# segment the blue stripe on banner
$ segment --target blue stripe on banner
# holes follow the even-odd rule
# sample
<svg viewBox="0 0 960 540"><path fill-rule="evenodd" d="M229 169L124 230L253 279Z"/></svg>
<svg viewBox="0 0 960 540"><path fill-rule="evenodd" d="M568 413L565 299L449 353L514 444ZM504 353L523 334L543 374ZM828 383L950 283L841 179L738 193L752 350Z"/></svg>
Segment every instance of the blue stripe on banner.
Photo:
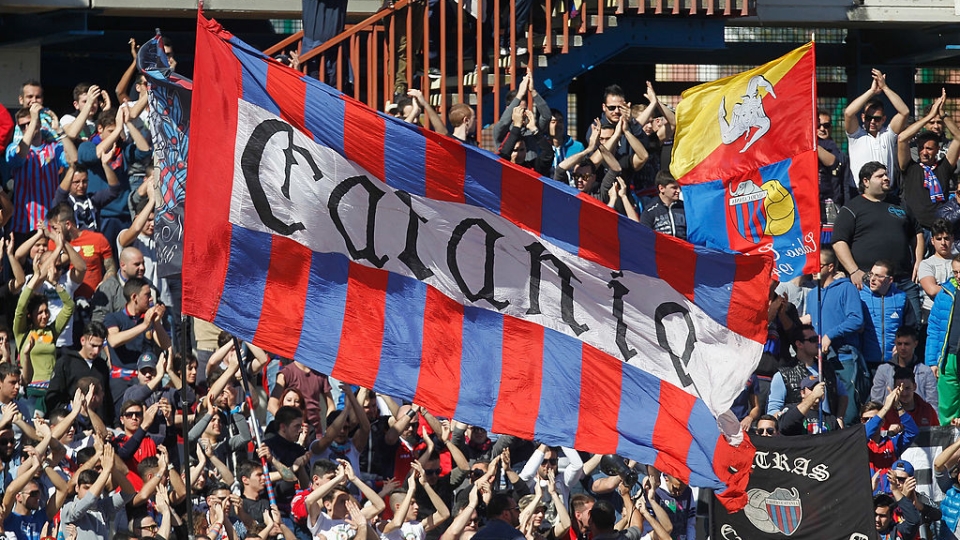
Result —
<svg viewBox="0 0 960 540"><path fill-rule="evenodd" d="M683 186L684 199L688 201L697 201L697 204L689 204L684 206L687 228L687 239L691 243L729 251L730 247L727 226L725 189L721 180ZM749 230L749 223L743 223L742 228L745 232ZM738 233L731 231L732 235Z"/></svg>
<svg viewBox="0 0 960 540"><path fill-rule="evenodd" d="M271 253L272 235L243 228L236 225L231 225L230 255L221 298L214 323L222 329L248 340L255 335L260 317L270 258L263 255Z"/></svg>
<svg viewBox="0 0 960 540"><path fill-rule="evenodd" d="M698 434L718 433L716 420L704 402L698 399L694 404L689 417L688 426L693 437L686 462L691 471L689 483L693 485L706 486L719 482L719 478L714 474L705 477L695 471L713 471L714 453L717 439L709 440L698 438Z"/></svg>
<svg viewBox="0 0 960 540"><path fill-rule="evenodd" d="M579 254L580 210L582 202L557 189L549 189L553 186L544 186L542 198L542 219L541 236L545 239L575 255Z"/></svg>
<svg viewBox="0 0 960 540"><path fill-rule="evenodd" d="M485 208L496 214L500 214L502 190L501 185L502 177L501 166L496 157L487 152L464 144L465 156L465 171L464 194L466 203Z"/></svg>
<svg viewBox="0 0 960 540"><path fill-rule="evenodd" d="M461 388L454 417L463 422L473 425L492 425L493 413L499 393L499 385L490 382L500 380L502 371L502 341L493 339L490 336L503 336L503 315L495 311L471 306L464 306L463 317L461 373Z"/></svg>
<svg viewBox="0 0 960 540"><path fill-rule="evenodd" d="M345 154L343 141L345 105L341 98L327 91L328 87L318 85L316 79L310 79L306 85L305 98L305 124L313 135L315 142L332 149L341 155Z"/></svg>
<svg viewBox="0 0 960 540"><path fill-rule="evenodd" d="M426 178L425 166L426 158L426 139L416 131L411 124L400 124L390 121L385 121L384 158L384 180L391 188L402 190L414 195L425 196Z"/></svg>
<svg viewBox="0 0 960 540"><path fill-rule="evenodd" d="M618 455L629 455L643 463L655 463L658 452L653 447L652 438L657 419L657 414L660 410L659 397L660 380L646 372L639 369L622 369L621 399L617 428L620 434L617 451ZM626 434L632 434L633 438L628 438Z"/></svg>
<svg viewBox="0 0 960 540"><path fill-rule="evenodd" d="M732 286L736 272L736 263L733 255L721 254L696 245L694 249L697 255L694 283L694 302L714 320L723 326L727 326L727 319L732 290Z"/></svg>
<svg viewBox="0 0 960 540"><path fill-rule="evenodd" d="M242 99L272 113L276 116L280 115L279 107L273 99L267 92L265 86L267 79L267 65L265 60L241 54L236 56L242 67L243 91Z"/></svg>
<svg viewBox="0 0 960 540"><path fill-rule="evenodd" d="M388 277L386 294L385 319L381 357L375 385L378 390L388 395L399 396L412 396L416 394L420 370L427 285L419 280L392 273Z"/></svg>
<svg viewBox="0 0 960 540"><path fill-rule="evenodd" d="M541 392L538 417L536 423L536 434L551 434L551 441L555 437L565 441L563 445L572 447L576 438L577 426L579 422L582 361L582 342L576 339L550 329L544 329L544 337ZM566 396L570 401L563 401Z"/></svg>
<svg viewBox="0 0 960 540"><path fill-rule="evenodd" d="M303 327L296 354L296 358L311 358L313 368L324 373L332 372L338 353L348 286L349 260L346 255L335 253L316 253L312 254L312 260L304 312Z"/></svg>
<svg viewBox="0 0 960 540"><path fill-rule="evenodd" d="M796 200L792 195L794 191L789 173L793 160L787 159L758 169L764 183L774 180L778 181L790 198L771 205L775 215L782 216L781 206L793 207L793 212L779 222L772 220L768 210L767 219L772 228L787 220L793 219L789 229L781 234L771 236L774 249L780 255L774 266L781 268L792 267L792 272L783 272L783 280L801 274L807 258L807 254L802 248L804 247L802 226Z"/></svg>
<svg viewBox="0 0 960 540"><path fill-rule="evenodd" d="M657 268L656 258L648 255L654 253L656 238L653 230L638 223L623 219L618 219L618 235L620 239L620 262L622 270L659 279Z"/></svg>

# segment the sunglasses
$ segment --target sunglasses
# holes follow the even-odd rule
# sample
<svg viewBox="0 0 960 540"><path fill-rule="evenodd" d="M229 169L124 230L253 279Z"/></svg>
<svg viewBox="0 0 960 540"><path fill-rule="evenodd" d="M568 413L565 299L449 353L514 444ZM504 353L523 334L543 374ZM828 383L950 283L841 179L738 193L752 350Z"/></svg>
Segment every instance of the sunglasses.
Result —
<svg viewBox="0 0 960 540"><path fill-rule="evenodd" d="M551 459L544 459L542 463L545 465L558 465L559 461L558 458L553 458Z"/></svg>
<svg viewBox="0 0 960 540"><path fill-rule="evenodd" d="M25 123L19 123L18 126L21 130L25 130L29 125L29 122Z"/></svg>
<svg viewBox="0 0 960 540"><path fill-rule="evenodd" d="M143 412L141 411L135 411L133 412L128 412L123 414L123 416L130 418L142 418L143 416Z"/></svg>
<svg viewBox="0 0 960 540"><path fill-rule="evenodd" d="M819 126L820 128L825 129L831 129L832 125L831 122L828 122L824 123L820 123Z"/></svg>
<svg viewBox="0 0 960 540"><path fill-rule="evenodd" d="M866 122L880 122L885 118L881 115L867 115L864 117Z"/></svg>
<svg viewBox="0 0 960 540"><path fill-rule="evenodd" d="M424 469L424 474L429 475L438 475L442 472L440 468L433 468L431 469Z"/></svg>
<svg viewBox="0 0 960 540"><path fill-rule="evenodd" d="M756 434L761 435L773 435L777 432L775 428L757 428L755 431Z"/></svg>
<svg viewBox="0 0 960 540"><path fill-rule="evenodd" d="M0 445L16 444L15 443L15 439L13 438L3 438L1 439L0 440Z"/></svg>
<svg viewBox="0 0 960 540"><path fill-rule="evenodd" d="M819 340L818 336L811 336L813 337L803 338L801 341L808 343L816 344Z"/></svg>
<svg viewBox="0 0 960 540"><path fill-rule="evenodd" d="M587 179L593 177L593 173L584 173L582 174L574 173L571 175L574 180Z"/></svg>
<svg viewBox="0 0 960 540"><path fill-rule="evenodd" d="M618 105L609 105L605 106L608 111L612 112L616 111L620 109L620 106Z"/></svg>

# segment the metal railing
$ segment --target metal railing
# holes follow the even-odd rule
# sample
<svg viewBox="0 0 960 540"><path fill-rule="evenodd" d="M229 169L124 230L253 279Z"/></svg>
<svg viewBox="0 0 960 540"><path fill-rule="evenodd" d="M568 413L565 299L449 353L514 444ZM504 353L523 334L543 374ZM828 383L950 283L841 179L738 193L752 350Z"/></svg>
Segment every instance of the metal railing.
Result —
<svg viewBox="0 0 960 540"><path fill-rule="evenodd" d="M340 34L309 51L302 51L299 57L301 70L311 73L316 66L318 78L373 108L383 110L388 102L396 102L396 90L418 88L443 118L454 103L473 104L477 119L484 118L484 93L491 93L494 123L502 110L500 88L515 89L523 71L535 69L537 55L569 54L572 34L604 33L610 16L702 16L735 17L751 14L752 0L584 0L574 12L572 0L529 0L533 10L544 9L546 24L534 28L532 15L521 25L517 24L517 0L460 0L452 13L444 0L439 1L435 22L439 30L436 51L430 49L431 23L425 0L397 0L361 22L346 27ZM301 48L302 30L265 50L269 56ZM474 17L468 6L487 6L487 16ZM328 64L336 64L335 75L326 81ZM482 140L482 123L477 121L477 141ZM397 66L405 62L404 72L396 76ZM501 54L500 43L504 43L507 54Z"/></svg>

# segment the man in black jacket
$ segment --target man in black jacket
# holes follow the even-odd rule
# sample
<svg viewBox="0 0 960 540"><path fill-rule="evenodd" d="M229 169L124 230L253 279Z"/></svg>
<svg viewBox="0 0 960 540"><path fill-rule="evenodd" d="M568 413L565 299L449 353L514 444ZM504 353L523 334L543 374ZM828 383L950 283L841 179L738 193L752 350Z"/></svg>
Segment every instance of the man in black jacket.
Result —
<svg viewBox="0 0 960 540"><path fill-rule="evenodd" d="M112 404L113 399L110 393L110 368L101 356L101 352L107 333L105 326L98 322L92 322L86 326L83 336L80 339L81 347L78 351L63 349L55 365L45 400L47 411L52 410L58 406L69 403L78 381L85 377L92 376L100 380L105 395L96 411L106 424L110 425L114 417Z"/></svg>
<svg viewBox="0 0 960 540"><path fill-rule="evenodd" d="M683 202L680 198L680 187L677 181L666 171L661 171L656 176L655 183L659 192L658 198L643 211L640 218L642 224L658 232L686 240L686 223Z"/></svg>

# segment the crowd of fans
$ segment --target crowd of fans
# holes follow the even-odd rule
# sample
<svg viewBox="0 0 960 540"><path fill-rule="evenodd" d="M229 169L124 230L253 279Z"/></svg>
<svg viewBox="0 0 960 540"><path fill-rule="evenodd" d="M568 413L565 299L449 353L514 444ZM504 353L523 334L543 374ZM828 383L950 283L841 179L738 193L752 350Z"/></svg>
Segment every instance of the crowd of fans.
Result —
<svg viewBox="0 0 960 540"><path fill-rule="evenodd" d="M132 63L113 94L86 82L74 88L74 109L59 117L44 105L43 86L32 79L21 86L19 110L9 119L0 111L0 142L4 143L0 216L10 236L0 239L6 262L0 296L0 522L7 538L188 538L270 538L387 540L509 540L630 538L692 540L697 537L694 491L677 478L629 460L556 448L436 417L420 406L334 381L302 364L243 343L203 322L194 323L194 351L180 351L171 338L191 329L178 327L179 282L159 276L152 222L157 190L145 82ZM875 70L871 87L849 104L844 115L848 153L831 140L831 115L819 112L821 208L824 224L832 227L832 244L822 246L820 272L771 287L768 339L760 365L733 406L743 428L759 436L788 436L844 429L866 429L874 484L877 530L884 536L913 539L924 525L951 537L960 522L960 441L942 451L934 467L946 498L939 504L917 494L913 465L899 458L923 426L960 425L960 321L954 325L960 260L955 243L960 216L956 178L960 131L944 110L945 94L914 124L904 103ZM627 100L628 91L611 84L601 96L599 114L581 141L569 135L562 112L549 108L527 74L493 129L499 156L585 193L660 233L686 238L681 188L668 171L676 118L647 82L641 106ZM451 105L445 122L416 89L390 111L405 121L418 123L424 114L439 133L474 144L476 113L466 104ZM882 95L897 112L888 125Z"/></svg>

